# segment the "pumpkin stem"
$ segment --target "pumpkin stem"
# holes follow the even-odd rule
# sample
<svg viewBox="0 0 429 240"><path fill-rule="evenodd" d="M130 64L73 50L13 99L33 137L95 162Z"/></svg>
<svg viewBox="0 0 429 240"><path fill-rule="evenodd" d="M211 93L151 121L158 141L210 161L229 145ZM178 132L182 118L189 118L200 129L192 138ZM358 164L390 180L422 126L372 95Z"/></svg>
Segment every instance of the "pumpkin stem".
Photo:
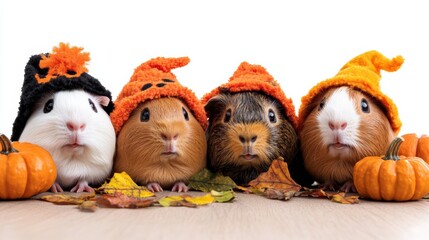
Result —
<svg viewBox="0 0 429 240"><path fill-rule="evenodd" d="M391 143L389 146L387 151L385 155L382 159L385 160L400 160L400 158L398 155L399 150L400 146L404 140L404 138L400 137L396 137Z"/></svg>
<svg viewBox="0 0 429 240"><path fill-rule="evenodd" d="M0 134L0 139L1 149L0 153L8 155L9 153L18 152L17 150L13 148L11 141L3 134Z"/></svg>

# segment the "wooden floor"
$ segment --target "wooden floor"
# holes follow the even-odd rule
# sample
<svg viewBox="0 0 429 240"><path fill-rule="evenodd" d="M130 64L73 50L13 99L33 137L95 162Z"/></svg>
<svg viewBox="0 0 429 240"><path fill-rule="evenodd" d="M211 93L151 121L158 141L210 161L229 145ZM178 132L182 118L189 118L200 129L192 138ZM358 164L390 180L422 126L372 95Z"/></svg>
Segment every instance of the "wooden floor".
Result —
<svg viewBox="0 0 429 240"><path fill-rule="evenodd" d="M176 207L153 207L138 209L122 209L100 208L95 212L82 212L74 205L57 205L47 202L38 200L0 201L0 239L77 239L81 240L98 239L235 239L243 240L252 239L405 239L429 239L429 200L398 203L367 201L361 200L359 204L352 205L335 203L326 199L300 198L296 197L288 201L272 200L256 195L238 193L235 200L230 203L214 203L210 205L196 208ZM156 196L171 195L177 195L177 193L165 192ZM191 192L192 195L202 195L202 192Z"/></svg>

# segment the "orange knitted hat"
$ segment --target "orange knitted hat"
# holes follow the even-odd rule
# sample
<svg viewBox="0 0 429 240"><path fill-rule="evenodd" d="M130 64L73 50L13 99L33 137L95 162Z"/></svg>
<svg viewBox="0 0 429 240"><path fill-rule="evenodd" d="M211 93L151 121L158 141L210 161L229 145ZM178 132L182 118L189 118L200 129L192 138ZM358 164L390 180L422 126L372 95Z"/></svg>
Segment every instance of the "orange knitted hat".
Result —
<svg viewBox="0 0 429 240"><path fill-rule="evenodd" d="M165 97L175 97L181 99L190 109L203 128L204 130L207 125L207 118L202 104L193 92L189 89L181 85L177 80L175 75L171 73L171 69L182 67L188 64L190 60L188 57L174 58L167 58L157 57L159 58L154 58L142 64L136 68L130 80L123 88L115 102L115 108L110 116L117 135L119 133L123 125L128 119L131 113L139 104L148 100L157 99Z"/></svg>
<svg viewBox="0 0 429 240"><path fill-rule="evenodd" d="M297 124L297 117L295 112L295 108L291 99L286 97L280 86L272 76L267 72L265 68L259 65L253 65L246 62L242 62L229 81L208 93L203 96L202 101L204 105L213 97L222 92L227 92L234 93L250 91L259 91L276 99L285 109L286 116L296 130Z"/></svg>
<svg viewBox="0 0 429 240"><path fill-rule="evenodd" d="M299 129L302 129L303 122L310 113L312 109L308 107L317 96L332 87L347 86L357 89L372 96L384 107L392 129L396 133L398 133L402 125L402 124L399 118L397 107L390 98L382 93L380 87L380 78L381 80L380 70L384 70L390 72L394 72L400 68L404 61L403 57L399 56L389 59L377 51L369 51L356 57L351 60L341 68L337 75L332 78L326 80L319 83L311 89L307 95L302 97L301 101L302 101L298 114L299 118L298 123Z"/></svg>

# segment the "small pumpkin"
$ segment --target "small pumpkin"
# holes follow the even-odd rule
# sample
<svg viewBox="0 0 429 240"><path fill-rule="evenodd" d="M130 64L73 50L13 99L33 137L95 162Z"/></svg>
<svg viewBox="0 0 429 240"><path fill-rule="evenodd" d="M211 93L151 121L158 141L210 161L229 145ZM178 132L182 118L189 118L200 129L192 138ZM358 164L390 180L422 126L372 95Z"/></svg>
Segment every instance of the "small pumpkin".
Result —
<svg viewBox="0 0 429 240"><path fill-rule="evenodd" d="M37 145L29 143L13 142L13 143L4 135L0 133L0 199L22 199L29 198L39 193L47 191L52 186L55 181L57 174L55 163L49 152Z"/></svg>
<svg viewBox="0 0 429 240"><path fill-rule="evenodd" d="M399 149L399 155L410 157L416 156L422 158L425 162L429 164L429 136L423 134L420 138L414 133L403 134L404 141L401 145Z"/></svg>
<svg viewBox="0 0 429 240"><path fill-rule="evenodd" d="M401 144L405 140L401 137L397 137L391 143L384 157L376 156L372 156L366 157L356 163L354 167L353 176L354 183L357 191L362 197L376 200L393 201L399 201L418 200L429 193L429 166L425 161L418 157L412 157L398 156L398 150Z"/></svg>

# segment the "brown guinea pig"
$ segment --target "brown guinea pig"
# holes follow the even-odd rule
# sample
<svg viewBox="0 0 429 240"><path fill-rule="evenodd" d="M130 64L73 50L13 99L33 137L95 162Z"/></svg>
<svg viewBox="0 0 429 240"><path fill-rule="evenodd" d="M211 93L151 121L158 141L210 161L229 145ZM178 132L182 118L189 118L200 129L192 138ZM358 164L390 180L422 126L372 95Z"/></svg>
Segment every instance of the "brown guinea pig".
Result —
<svg viewBox="0 0 429 240"><path fill-rule="evenodd" d="M230 177L238 184L246 184L257 177L261 173L267 171L272 161L280 156L284 157L286 162L290 162L297 156L299 151L297 134L291 123L287 120L283 106L275 99L264 94L256 92L251 92L229 93L227 92L218 94L210 99L205 106L205 109L209 118L209 125L207 131L207 136L208 140L207 147L209 166L212 171L219 172Z"/></svg>
<svg viewBox="0 0 429 240"><path fill-rule="evenodd" d="M131 114L129 118L122 127L117 139L117 148L114 167L115 172L126 171L133 180L142 185L147 185L149 190L157 192L167 188L180 192L187 191L186 181L206 166L206 153L207 147L204 130L186 105L179 99L166 97L158 99L152 100L141 103Z"/></svg>
<svg viewBox="0 0 429 240"><path fill-rule="evenodd" d="M376 104L373 98L362 92L343 86L345 87L332 88L321 94L312 103L308 108L312 110L304 122L300 137L305 168L325 189L347 191L355 191L352 178L353 168L357 161L367 156L377 156L385 154L389 144L394 139L395 135L385 114L382 107Z"/></svg>

